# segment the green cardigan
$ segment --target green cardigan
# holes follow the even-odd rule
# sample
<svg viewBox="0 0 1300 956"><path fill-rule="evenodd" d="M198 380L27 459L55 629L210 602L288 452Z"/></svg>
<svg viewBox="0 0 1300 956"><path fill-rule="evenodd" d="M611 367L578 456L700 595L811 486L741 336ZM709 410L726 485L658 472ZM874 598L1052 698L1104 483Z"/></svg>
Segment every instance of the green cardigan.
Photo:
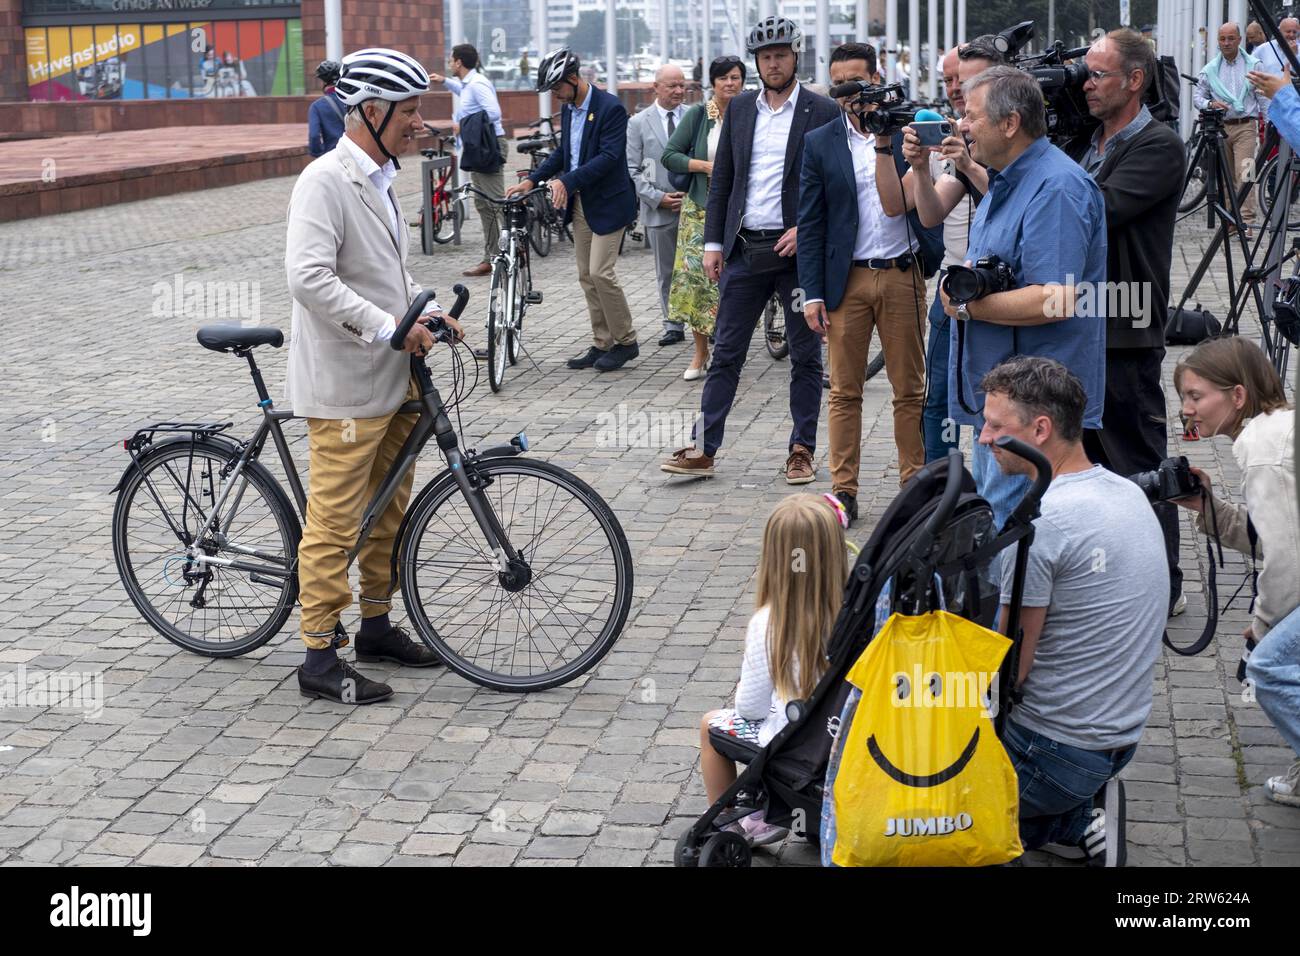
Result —
<svg viewBox="0 0 1300 956"><path fill-rule="evenodd" d="M701 103L691 107L676 127L661 156L662 165L671 172L689 173L689 159L708 160L708 137L714 125L707 115L705 104ZM709 188L707 175L694 172L689 193L691 200L702 209L707 206Z"/></svg>

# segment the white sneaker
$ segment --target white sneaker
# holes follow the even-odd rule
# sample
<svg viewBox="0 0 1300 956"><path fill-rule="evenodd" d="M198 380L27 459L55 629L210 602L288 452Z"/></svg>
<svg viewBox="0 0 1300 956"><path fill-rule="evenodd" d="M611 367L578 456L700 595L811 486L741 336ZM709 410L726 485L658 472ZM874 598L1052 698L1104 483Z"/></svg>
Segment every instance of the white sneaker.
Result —
<svg viewBox="0 0 1300 956"><path fill-rule="evenodd" d="M1181 615L1186 611L1187 603L1185 595L1181 591L1171 606L1168 616L1172 618Z"/></svg>
<svg viewBox="0 0 1300 956"><path fill-rule="evenodd" d="M1279 804L1294 807L1300 807L1300 761L1296 761L1285 774L1269 778L1265 785L1266 791L1270 800Z"/></svg>

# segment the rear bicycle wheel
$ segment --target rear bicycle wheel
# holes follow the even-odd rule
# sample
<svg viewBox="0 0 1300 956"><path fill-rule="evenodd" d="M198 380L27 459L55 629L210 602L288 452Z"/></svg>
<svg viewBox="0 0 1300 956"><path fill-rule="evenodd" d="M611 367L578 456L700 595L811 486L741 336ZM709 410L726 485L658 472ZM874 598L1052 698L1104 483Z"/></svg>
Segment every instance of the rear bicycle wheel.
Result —
<svg viewBox="0 0 1300 956"><path fill-rule="evenodd" d="M885 362L883 352L878 352L875 357L871 359L867 367L865 380L869 381L883 370Z"/></svg>
<svg viewBox="0 0 1300 956"><path fill-rule="evenodd" d="M434 242L440 244L446 244L454 238L453 209L459 209L459 204L453 202L444 185L439 187L432 205L433 214L432 237Z"/></svg>
<svg viewBox="0 0 1300 956"><path fill-rule="evenodd" d="M541 257L545 257L549 254L552 244L552 233L547 221L547 211L545 207L545 197L539 196L534 196L531 201L531 211L529 227L529 242L535 252Z"/></svg>
<svg viewBox="0 0 1300 956"><path fill-rule="evenodd" d="M150 625L170 641L190 651L213 657L233 657L257 648L280 630L293 610L298 594L296 563L301 530L295 512L280 486L261 464L248 463L226 500L215 530L198 537L231 476L224 474L237 451L213 442L180 440L159 444L142 457L140 468L125 480L113 511L112 544L118 572L129 598ZM207 557L240 565L199 563L188 552L194 543Z"/></svg>
<svg viewBox="0 0 1300 956"><path fill-rule="evenodd" d="M786 338L785 315L779 296L774 295L768 302L763 313L763 323L766 348L770 356L775 360L785 359L789 353L789 346Z"/></svg>
<svg viewBox="0 0 1300 956"><path fill-rule="evenodd" d="M399 544L400 581L407 612L417 633L453 670L477 684L503 691L535 691L566 684L594 666L612 648L626 621L633 593L633 564L625 534L612 510L590 486L558 466L521 457L484 460L472 466L471 476L483 482L481 494L529 570L524 583L501 572L502 559L491 551L453 477L447 471L424 488L410 507L408 530Z"/></svg>
<svg viewBox="0 0 1300 956"><path fill-rule="evenodd" d="M1258 174L1257 201L1261 222L1263 222L1265 211L1269 209L1282 189L1282 182L1286 180L1290 191L1287 216L1289 230L1300 230L1300 178L1294 166L1288 170L1278 170L1276 155L1265 163Z"/></svg>
<svg viewBox="0 0 1300 956"><path fill-rule="evenodd" d="M513 278L504 266L498 265L494 267L489 303L488 328L488 375L490 388L494 393L500 391L503 384L507 360L507 332L512 306L512 294Z"/></svg>

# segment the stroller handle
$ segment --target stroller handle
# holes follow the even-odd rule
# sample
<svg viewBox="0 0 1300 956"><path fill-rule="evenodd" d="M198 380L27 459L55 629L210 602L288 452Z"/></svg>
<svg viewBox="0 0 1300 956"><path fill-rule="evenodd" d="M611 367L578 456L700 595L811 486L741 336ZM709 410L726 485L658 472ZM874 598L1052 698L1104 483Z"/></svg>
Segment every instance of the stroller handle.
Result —
<svg viewBox="0 0 1300 956"><path fill-rule="evenodd" d="M943 495L938 506L925 527L924 537L926 550L950 518L960 496L964 471L961 453L956 448L950 448L948 454L948 464Z"/></svg>
<svg viewBox="0 0 1300 956"><path fill-rule="evenodd" d="M1013 512L1007 523L1027 524L1039 515L1039 504L1052 479L1052 468L1044 455L1035 448L1017 439L1004 435L995 441L996 446L1029 462L1034 466L1036 473L1032 485L1021 502Z"/></svg>

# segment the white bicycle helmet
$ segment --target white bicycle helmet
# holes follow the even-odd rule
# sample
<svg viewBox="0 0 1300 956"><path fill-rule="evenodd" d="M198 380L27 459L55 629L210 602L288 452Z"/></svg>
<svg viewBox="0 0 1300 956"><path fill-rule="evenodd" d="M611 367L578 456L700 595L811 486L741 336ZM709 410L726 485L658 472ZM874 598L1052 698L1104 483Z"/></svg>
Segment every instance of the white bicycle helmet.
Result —
<svg viewBox="0 0 1300 956"><path fill-rule="evenodd" d="M750 32L747 39L747 52L753 54L766 47L779 46L790 46L796 54L802 52L803 36L799 26L787 18L779 16L770 16L760 21Z"/></svg>
<svg viewBox="0 0 1300 956"><path fill-rule="evenodd" d="M404 100L427 92L430 84L429 75L419 62L408 55L395 50L372 47L349 54L342 61L342 72L336 87L336 95L345 106L354 107L367 100L377 98L394 102Z"/></svg>
<svg viewBox="0 0 1300 956"><path fill-rule="evenodd" d="M579 62L577 57L567 48L562 48L545 56L538 67L536 85L537 92L541 93L550 91L557 85L568 77L578 72Z"/></svg>
<svg viewBox="0 0 1300 956"><path fill-rule="evenodd" d="M430 83L429 75L419 62L408 55L395 50L382 48L370 48L351 53L343 58L341 75L335 85L334 95L350 110L359 108L361 104L373 99L382 99L390 104L384 119L376 131L363 111L359 111L363 121L386 157L393 161L396 168L400 168L397 158L385 147L380 137L388 125L397 103L428 92Z"/></svg>

